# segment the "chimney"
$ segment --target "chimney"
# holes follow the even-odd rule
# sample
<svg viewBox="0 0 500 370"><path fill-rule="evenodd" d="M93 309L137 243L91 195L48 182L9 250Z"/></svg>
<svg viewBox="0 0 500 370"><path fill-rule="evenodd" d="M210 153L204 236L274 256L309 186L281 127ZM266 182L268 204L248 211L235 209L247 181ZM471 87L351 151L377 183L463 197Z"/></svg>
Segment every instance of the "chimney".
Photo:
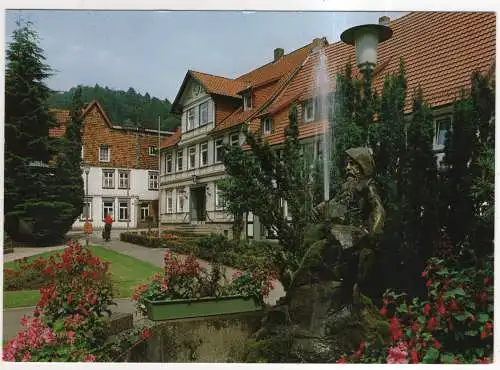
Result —
<svg viewBox="0 0 500 370"><path fill-rule="evenodd" d="M380 25L389 26L390 21L390 17L386 16L383 16L379 18L378 22Z"/></svg>
<svg viewBox="0 0 500 370"><path fill-rule="evenodd" d="M329 45L329 44L326 37L321 37L323 38L314 38L312 41L312 50L315 51L325 46Z"/></svg>
<svg viewBox="0 0 500 370"><path fill-rule="evenodd" d="M274 51L274 62L276 62L284 56L284 49L282 48L275 48Z"/></svg>

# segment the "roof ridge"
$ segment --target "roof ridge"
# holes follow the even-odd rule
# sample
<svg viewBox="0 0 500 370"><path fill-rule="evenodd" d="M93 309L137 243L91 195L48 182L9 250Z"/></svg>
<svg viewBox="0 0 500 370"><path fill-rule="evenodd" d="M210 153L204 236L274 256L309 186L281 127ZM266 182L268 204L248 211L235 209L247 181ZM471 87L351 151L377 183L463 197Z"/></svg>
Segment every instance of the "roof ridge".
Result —
<svg viewBox="0 0 500 370"><path fill-rule="evenodd" d="M220 78L227 79L227 80L236 81L235 79L223 76L213 74L199 71L191 70L189 70L190 72L203 74L209 76Z"/></svg>
<svg viewBox="0 0 500 370"><path fill-rule="evenodd" d="M243 77L247 75L265 67L276 63L275 61L271 61L257 68L251 70L235 78L235 80L239 80L244 78ZM314 43L312 42L309 43L301 47L294 50L287 54L285 54L279 59L281 60L292 55L292 54L296 53L305 48L312 45Z"/></svg>

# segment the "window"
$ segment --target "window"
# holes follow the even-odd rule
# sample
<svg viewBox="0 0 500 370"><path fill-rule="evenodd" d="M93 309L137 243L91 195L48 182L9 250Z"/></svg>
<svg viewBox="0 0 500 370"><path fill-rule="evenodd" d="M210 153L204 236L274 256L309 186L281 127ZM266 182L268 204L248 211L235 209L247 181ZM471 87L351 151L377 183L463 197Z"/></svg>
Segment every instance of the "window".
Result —
<svg viewBox="0 0 500 370"><path fill-rule="evenodd" d="M262 122L262 131L264 135L266 135L271 134L272 130L272 118L270 117L266 117Z"/></svg>
<svg viewBox="0 0 500 370"><path fill-rule="evenodd" d="M99 161L104 162L110 162L110 149L108 145L101 145L99 149Z"/></svg>
<svg viewBox="0 0 500 370"><path fill-rule="evenodd" d="M129 189L130 187L129 177L130 173L129 171L120 171L118 172L119 176L119 182L118 187L121 189Z"/></svg>
<svg viewBox="0 0 500 370"><path fill-rule="evenodd" d="M114 170L103 170L103 183L102 187L105 188L114 188Z"/></svg>
<svg viewBox="0 0 500 370"><path fill-rule="evenodd" d="M105 216L108 214L112 216L113 216L114 212L114 200L112 199L103 199L102 208L102 218L104 221Z"/></svg>
<svg viewBox="0 0 500 370"><path fill-rule="evenodd" d="M200 144L200 166L204 166L208 165L208 142L206 142Z"/></svg>
<svg viewBox="0 0 500 370"><path fill-rule="evenodd" d="M195 112L194 108L192 108L187 111L187 118L188 130L190 130L194 129L195 125Z"/></svg>
<svg viewBox="0 0 500 370"><path fill-rule="evenodd" d="M149 205L145 204L147 205L141 205L141 221L146 221L149 215Z"/></svg>
<svg viewBox="0 0 500 370"><path fill-rule="evenodd" d="M130 202L131 201L127 200L120 199L118 203L119 203L118 218L119 221L129 221L129 206Z"/></svg>
<svg viewBox="0 0 500 370"><path fill-rule="evenodd" d="M196 151L196 147L194 146L193 146L188 149L188 169L191 169L195 168Z"/></svg>
<svg viewBox="0 0 500 370"><path fill-rule="evenodd" d="M184 208L186 197L187 199L185 191L182 189L178 189L177 192L177 212L181 213L184 212Z"/></svg>
<svg viewBox="0 0 500 370"><path fill-rule="evenodd" d="M158 190L159 185L158 182L158 172L149 172L149 190Z"/></svg>
<svg viewBox="0 0 500 370"><path fill-rule="evenodd" d="M166 155L166 168L165 166L166 173L171 173L172 171L172 155L171 153Z"/></svg>
<svg viewBox="0 0 500 370"><path fill-rule="evenodd" d="M207 102L200 104L200 126L208 123L208 102Z"/></svg>
<svg viewBox="0 0 500 370"><path fill-rule="evenodd" d="M231 146L235 146L239 145L239 135L237 132L236 134L232 134L230 137L230 144Z"/></svg>
<svg viewBox="0 0 500 370"><path fill-rule="evenodd" d="M158 151L156 146L149 146L148 149L149 156L156 156Z"/></svg>
<svg viewBox="0 0 500 370"><path fill-rule="evenodd" d="M447 116L449 117L445 117L437 119L436 118L435 127L435 132L434 145L440 147L444 146L446 138L447 132L450 130L451 126L451 117Z"/></svg>
<svg viewBox="0 0 500 370"><path fill-rule="evenodd" d="M177 169L178 171L182 171L183 169L183 150L179 150L178 152L177 150Z"/></svg>
<svg viewBox="0 0 500 370"><path fill-rule="evenodd" d="M80 218L81 221L85 221L88 215L88 219L91 220L92 220L92 198L86 198L84 201L82 211Z"/></svg>
<svg viewBox="0 0 500 370"><path fill-rule="evenodd" d="M84 157L84 147L82 144L81 151L81 158L83 161Z"/></svg>
<svg viewBox="0 0 500 370"><path fill-rule="evenodd" d="M172 191L168 191L167 194L167 213L173 213L173 204Z"/></svg>
<svg viewBox="0 0 500 370"><path fill-rule="evenodd" d="M216 210L219 210L223 208L224 207L224 203L221 190L216 184L215 187L215 206Z"/></svg>
<svg viewBox="0 0 500 370"><path fill-rule="evenodd" d="M310 122L314 121L314 104L313 100L310 100L304 103L304 121L306 122Z"/></svg>
<svg viewBox="0 0 500 370"><path fill-rule="evenodd" d="M319 161L321 161L323 157L323 143L322 139L321 139L317 141L316 146L316 159Z"/></svg>
<svg viewBox="0 0 500 370"><path fill-rule="evenodd" d="M250 93L243 95L244 99L244 110L248 110L252 108L252 104L251 93Z"/></svg>
<svg viewBox="0 0 500 370"><path fill-rule="evenodd" d="M215 162L217 163L222 162L223 148L223 139L221 138L215 140Z"/></svg>

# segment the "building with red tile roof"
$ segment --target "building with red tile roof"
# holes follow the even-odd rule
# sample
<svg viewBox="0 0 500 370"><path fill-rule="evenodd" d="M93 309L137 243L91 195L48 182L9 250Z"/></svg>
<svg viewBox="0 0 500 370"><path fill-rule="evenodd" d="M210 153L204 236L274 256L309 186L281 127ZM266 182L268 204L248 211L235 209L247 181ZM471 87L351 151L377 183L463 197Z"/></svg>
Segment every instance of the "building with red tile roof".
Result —
<svg viewBox="0 0 500 370"><path fill-rule="evenodd" d="M175 136L168 132L160 132L148 129L140 129L113 124L98 101L94 100L82 110L82 166L87 166L89 170L87 183L86 174L83 170L82 175L88 196L85 202L88 206L88 215L93 224L94 228L104 227L104 212L111 212L115 220L114 227L121 228L147 227L147 216L152 215L157 222L158 218L158 188L159 184L158 157L157 148L161 140L168 140ZM55 139L64 136L70 117L70 112L66 110L51 110L58 126L49 129L49 136ZM85 207L82 214L75 222L72 229L82 229L87 215Z"/></svg>
<svg viewBox="0 0 500 370"><path fill-rule="evenodd" d="M307 144L321 140L323 122L305 111L312 103L315 72L319 62L320 50L326 57L330 92L334 92L336 75L344 70L347 63L353 63L353 75L359 74L355 65L355 51L353 46L341 42L329 43L323 38L317 38L311 43L286 55L276 48L274 61L234 79L188 71L174 104L173 108L183 115L182 126L173 139L165 140L162 146L162 167L160 179L163 223L188 229L206 229L210 231L230 233L232 216L224 212L216 184L225 174L219 153L222 142L239 145L245 142L241 129L244 124L259 132L272 145L279 147L284 142L284 131L288 124L288 109L294 102L299 105L300 138ZM404 59L408 89L405 111L410 112L413 91L419 87L423 90L424 98L434 109L436 117L436 149L442 148L442 132L450 127L452 103L461 89L469 87L471 74L474 70L485 72L495 67L496 18L494 13L476 12L412 12L388 23L393 32L392 38L378 45L378 61L374 72L373 87L380 92L386 74L397 72L400 60Z"/></svg>

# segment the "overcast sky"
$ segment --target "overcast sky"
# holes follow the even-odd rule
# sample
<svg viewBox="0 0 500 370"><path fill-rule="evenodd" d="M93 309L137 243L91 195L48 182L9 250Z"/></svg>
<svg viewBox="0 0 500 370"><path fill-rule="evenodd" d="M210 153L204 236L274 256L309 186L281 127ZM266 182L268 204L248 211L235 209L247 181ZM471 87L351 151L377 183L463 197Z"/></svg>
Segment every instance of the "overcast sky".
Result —
<svg viewBox="0 0 500 370"><path fill-rule="evenodd" d="M352 26L365 23L376 23L381 15L388 15L393 19L406 14L401 12L270 12L214 11L173 11L169 12L149 11L56 11L6 10L6 41L8 43L18 17L32 21L40 37L40 45L45 51L48 63L57 72L47 83L54 90L66 90L78 84L108 86L112 88L125 90L132 87L142 94L148 92L152 96L173 101L188 69L234 78L272 60L274 48L283 47L287 53L310 42L316 37L327 37L329 42L338 41L342 31Z"/></svg>

